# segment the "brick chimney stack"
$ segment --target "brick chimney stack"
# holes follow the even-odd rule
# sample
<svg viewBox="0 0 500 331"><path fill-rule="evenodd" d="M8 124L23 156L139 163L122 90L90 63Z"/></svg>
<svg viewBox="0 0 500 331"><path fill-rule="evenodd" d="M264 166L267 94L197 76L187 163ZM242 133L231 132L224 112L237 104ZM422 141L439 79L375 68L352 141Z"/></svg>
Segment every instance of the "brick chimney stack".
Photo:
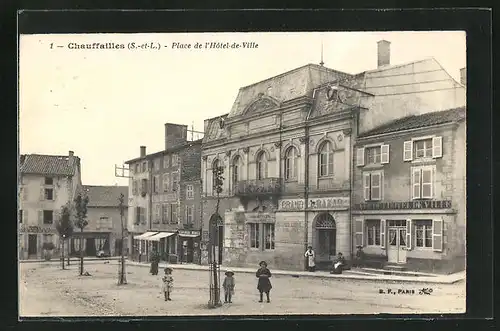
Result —
<svg viewBox="0 0 500 331"><path fill-rule="evenodd" d="M460 83L465 86L467 85L467 84L466 67L460 69Z"/></svg>
<svg viewBox="0 0 500 331"><path fill-rule="evenodd" d="M74 151L69 151L68 156L69 156L68 158L68 162L71 167L74 163Z"/></svg>
<svg viewBox="0 0 500 331"><path fill-rule="evenodd" d="M390 65L390 42L385 40L381 40L377 42L378 52L377 56L378 56L377 60L378 64L378 68L385 66Z"/></svg>
<svg viewBox="0 0 500 331"><path fill-rule="evenodd" d="M146 146L140 146L140 157L145 157L146 155Z"/></svg>
<svg viewBox="0 0 500 331"><path fill-rule="evenodd" d="M187 143L187 130L188 129L187 125L181 125L169 123L165 123L165 149L169 149Z"/></svg>

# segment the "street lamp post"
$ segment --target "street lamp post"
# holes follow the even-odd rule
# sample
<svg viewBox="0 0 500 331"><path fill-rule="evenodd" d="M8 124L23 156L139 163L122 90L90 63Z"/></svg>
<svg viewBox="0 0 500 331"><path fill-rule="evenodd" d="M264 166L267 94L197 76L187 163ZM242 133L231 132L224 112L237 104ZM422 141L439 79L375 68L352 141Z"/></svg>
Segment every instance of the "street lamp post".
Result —
<svg viewBox="0 0 500 331"><path fill-rule="evenodd" d="M124 196L122 192L118 200L119 202L120 217L121 223L121 254L119 276L118 285L123 285L127 284L125 266L124 244L125 240L125 229L123 221L124 219L124 211L125 207L124 202Z"/></svg>
<svg viewBox="0 0 500 331"><path fill-rule="evenodd" d="M218 230L218 224L221 219L219 214L220 194L222 191L223 179L223 166L213 168L214 188L217 195L216 209L214 214L211 216L209 224L210 228L209 237L210 235L209 242L211 246L209 251L209 255L210 289L209 307L214 308L221 305L220 294L220 262L216 256L220 256L216 250L219 235ZM219 251L221 248L219 244Z"/></svg>

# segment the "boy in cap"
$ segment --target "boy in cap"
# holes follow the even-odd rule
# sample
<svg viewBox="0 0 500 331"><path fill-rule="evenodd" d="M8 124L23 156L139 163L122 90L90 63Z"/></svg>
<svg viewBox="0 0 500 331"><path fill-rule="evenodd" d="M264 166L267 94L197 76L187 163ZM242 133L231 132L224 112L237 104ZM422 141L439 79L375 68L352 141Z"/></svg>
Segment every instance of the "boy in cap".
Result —
<svg viewBox="0 0 500 331"><path fill-rule="evenodd" d="M233 276L234 276L234 272L233 272L229 270L225 272L226 277L225 278L222 287L223 285L225 296L225 303L232 303L231 298L232 300L232 295L234 295L235 280Z"/></svg>
<svg viewBox="0 0 500 331"><path fill-rule="evenodd" d="M167 266L164 270L165 274L162 278L162 292L164 293L165 301L171 301L170 295L173 288L173 284L172 269L168 267Z"/></svg>

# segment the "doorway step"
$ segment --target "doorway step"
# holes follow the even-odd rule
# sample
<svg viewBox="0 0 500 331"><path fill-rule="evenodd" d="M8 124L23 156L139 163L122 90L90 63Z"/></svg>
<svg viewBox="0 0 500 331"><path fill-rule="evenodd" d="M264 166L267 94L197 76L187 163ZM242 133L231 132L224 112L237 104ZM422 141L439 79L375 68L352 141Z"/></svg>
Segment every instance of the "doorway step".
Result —
<svg viewBox="0 0 500 331"><path fill-rule="evenodd" d="M434 274L418 272L408 271L404 270L404 268L392 268L386 269L386 267L390 267L392 265L388 265L382 269L368 268L353 268L348 271L344 271L347 273L365 275L371 274L372 275L387 275L402 276L425 277L435 277L436 275Z"/></svg>

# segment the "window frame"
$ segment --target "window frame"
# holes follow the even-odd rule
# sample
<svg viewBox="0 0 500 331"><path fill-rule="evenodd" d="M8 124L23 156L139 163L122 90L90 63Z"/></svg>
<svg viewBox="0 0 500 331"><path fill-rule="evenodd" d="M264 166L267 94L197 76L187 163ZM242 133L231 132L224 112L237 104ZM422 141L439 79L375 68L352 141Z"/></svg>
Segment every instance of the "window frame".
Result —
<svg viewBox="0 0 500 331"><path fill-rule="evenodd" d="M334 158L333 156L334 152L333 143L327 140L321 143L318 150L318 177L321 178L329 177L333 176L334 172L333 166L334 164ZM325 169L326 173L323 172L323 166ZM322 160L324 155L326 160Z"/></svg>
<svg viewBox="0 0 500 331"><path fill-rule="evenodd" d="M186 187L186 198L187 200L191 200L194 199L194 185L190 184L187 184Z"/></svg>
<svg viewBox="0 0 500 331"><path fill-rule="evenodd" d="M43 210L43 218L42 220L44 225L53 224L54 222L54 211L52 210ZM49 221L46 219L46 215L50 215L48 214L49 212L51 216Z"/></svg>
<svg viewBox="0 0 500 331"><path fill-rule="evenodd" d="M276 230L275 223L263 222L265 223L251 222L247 222L248 240L248 247L250 250L267 251L274 251L276 248ZM269 243L267 240L268 231L271 237ZM267 248L268 242L269 244L269 248Z"/></svg>
<svg viewBox="0 0 500 331"><path fill-rule="evenodd" d="M44 185L49 186L53 186L54 184L54 178L52 177L44 177Z"/></svg>
<svg viewBox="0 0 500 331"><path fill-rule="evenodd" d="M186 205L185 208L185 223L188 224L194 224L194 206L190 205Z"/></svg>
<svg viewBox="0 0 500 331"><path fill-rule="evenodd" d="M365 225L366 235L366 246L369 247L381 247L381 220L376 220L368 219L364 221ZM370 243L370 233L373 237L373 243Z"/></svg>
<svg viewBox="0 0 500 331"><path fill-rule="evenodd" d="M236 184L240 179L240 161L241 157L238 155L234 157L232 163L232 180L233 184Z"/></svg>
<svg viewBox="0 0 500 331"><path fill-rule="evenodd" d="M252 222L248 223L249 239L249 243L248 245L251 250L260 250L261 248L261 243L260 238L261 236L259 223L250 223Z"/></svg>
<svg viewBox="0 0 500 331"><path fill-rule="evenodd" d="M363 197L365 201L381 201L383 200L384 192L384 171L382 170L378 170L374 171L367 171L363 172ZM373 175L376 175L374 174L379 175L379 187L378 185L379 193L379 198L374 200L373 195ZM369 178L369 186L367 186L366 179L367 178ZM368 194L367 193L367 188L369 189Z"/></svg>
<svg viewBox="0 0 500 331"><path fill-rule="evenodd" d="M375 146L366 146L365 149L365 165L381 165L382 163L382 145L377 145ZM378 162L371 162L371 155L370 151L375 151L373 150L378 150Z"/></svg>
<svg viewBox="0 0 500 331"><path fill-rule="evenodd" d="M412 140L413 146L413 160L431 159L433 155L433 144L432 137L423 137L421 138ZM423 143L424 147L423 149L417 149L417 145L420 143ZM424 156L417 156L417 151L423 151ZM430 146L427 145L430 144ZM429 155L426 154L429 153Z"/></svg>
<svg viewBox="0 0 500 331"><path fill-rule="evenodd" d="M260 151L257 156L256 159L256 180L262 180L266 178L267 178L267 158L264 151Z"/></svg>
<svg viewBox="0 0 500 331"><path fill-rule="evenodd" d="M415 233L415 241L414 245L415 249L429 250L433 250L433 219L427 220L413 220ZM418 246L419 234L420 230L422 234L422 246ZM429 241L430 245L426 245L429 243L426 241Z"/></svg>
<svg viewBox="0 0 500 331"><path fill-rule="evenodd" d="M426 166L417 166L411 167L410 179L411 183L411 196L412 200L429 200L434 199L435 193L435 181L434 177L435 173L435 165L428 165ZM424 178L424 171L428 171L430 174L430 181L425 183L423 182ZM424 197L424 185L430 185L430 195ZM418 173L418 183L416 183L415 177L415 173ZM418 186L418 197L415 193L415 187Z"/></svg>
<svg viewBox="0 0 500 331"><path fill-rule="evenodd" d="M286 150L284 160L284 168L285 180L288 181L296 181L298 178L298 154L297 150L295 146L291 146Z"/></svg>
<svg viewBox="0 0 500 331"><path fill-rule="evenodd" d="M55 199L55 193L53 188L44 188L44 200L50 201L54 201ZM51 197L49 199L49 192L51 193Z"/></svg>

